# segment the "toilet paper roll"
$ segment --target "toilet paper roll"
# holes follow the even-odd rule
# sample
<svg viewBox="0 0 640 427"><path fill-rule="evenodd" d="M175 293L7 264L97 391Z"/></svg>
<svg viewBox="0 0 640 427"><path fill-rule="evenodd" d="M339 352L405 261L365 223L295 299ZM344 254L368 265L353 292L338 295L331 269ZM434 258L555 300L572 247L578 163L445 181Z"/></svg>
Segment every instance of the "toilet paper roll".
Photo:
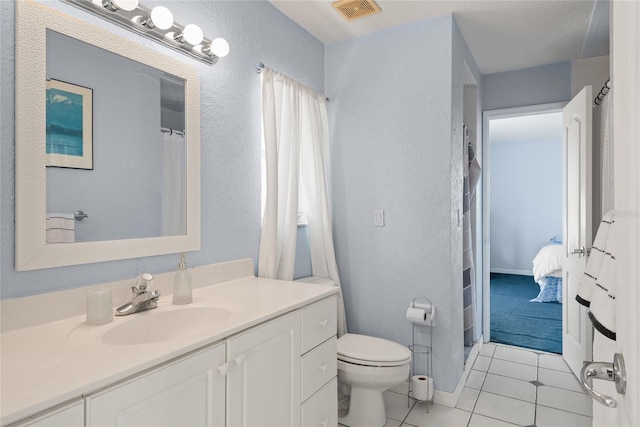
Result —
<svg viewBox="0 0 640 427"><path fill-rule="evenodd" d="M406 314L407 320L414 324L419 325L431 325L432 320L430 311L423 308L409 307Z"/></svg>
<svg viewBox="0 0 640 427"><path fill-rule="evenodd" d="M433 396L433 379L425 375L414 375L411 379L411 384L412 396L414 399L423 401L432 400Z"/></svg>

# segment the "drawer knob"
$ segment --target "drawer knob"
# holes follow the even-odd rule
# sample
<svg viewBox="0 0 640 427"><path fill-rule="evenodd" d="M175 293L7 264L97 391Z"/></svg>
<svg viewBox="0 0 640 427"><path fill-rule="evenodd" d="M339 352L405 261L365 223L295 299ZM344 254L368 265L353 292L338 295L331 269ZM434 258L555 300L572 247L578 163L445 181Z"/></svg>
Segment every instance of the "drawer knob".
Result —
<svg viewBox="0 0 640 427"><path fill-rule="evenodd" d="M234 360L237 366L240 366L244 363L245 359L245 355L243 354L240 355L235 357Z"/></svg>
<svg viewBox="0 0 640 427"><path fill-rule="evenodd" d="M322 427L327 427L328 423L328 418L323 418L320 423L321 423Z"/></svg>
<svg viewBox="0 0 640 427"><path fill-rule="evenodd" d="M227 363L223 363L225 364L219 366L218 368L218 372L223 376L226 376L229 368Z"/></svg>
<svg viewBox="0 0 640 427"><path fill-rule="evenodd" d="M324 328L328 325L329 321L326 319L321 321L320 320L320 325L323 329Z"/></svg>

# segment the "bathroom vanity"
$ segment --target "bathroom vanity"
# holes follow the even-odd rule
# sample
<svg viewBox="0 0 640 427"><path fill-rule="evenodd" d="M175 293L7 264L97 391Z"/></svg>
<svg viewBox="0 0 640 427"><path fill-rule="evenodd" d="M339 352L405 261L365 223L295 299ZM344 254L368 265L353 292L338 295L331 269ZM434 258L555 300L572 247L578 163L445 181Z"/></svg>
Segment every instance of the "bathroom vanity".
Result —
<svg viewBox="0 0 640 427"><path fill-rule="evenodd" d="M306 426L337 426L336 333L336 287L263 279L252 276L252 264L249 259L240 270L250 275L193 290L194 302L186 306L173 306L170 295L161 297L158 309L119 318L103 326L86 326L83 315L2 333L2 425L64 425L68 426L145 425L257 426L261 425ZM194 277L206 277L206 271L198 271ZM157 279L162 288L163 277Z"/></svg>

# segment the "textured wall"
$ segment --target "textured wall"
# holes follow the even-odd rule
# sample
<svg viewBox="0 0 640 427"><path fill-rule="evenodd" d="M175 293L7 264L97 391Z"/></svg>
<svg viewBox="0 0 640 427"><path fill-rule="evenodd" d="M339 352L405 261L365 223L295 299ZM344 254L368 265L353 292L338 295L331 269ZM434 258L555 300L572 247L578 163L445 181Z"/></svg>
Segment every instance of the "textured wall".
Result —
<svg viewBox="0 0 640 427"><path fill-rule="evenodd" d="M413 297L428 296L438 306L438 325L434 330L434 372L437 389L452 391L461 375L463 354L462 341L461 234L452 206L461 206L461 178L462 75L451 76L462 71L459 49L452 50L452 34L456 33L456 46L463 41L452 18L447 16L326 45L325 91L332 99L329 105L330 126L333 148L332 161L334 217L334 240L345 298L348 326L352 332L374 335L406 344L411 342L411 326L405 319L406 308ZM385 209L385 227L373 227L373 209ZM452 154L453 142L459 150Z"/></svg>
<svg viewBox="0 0 640 427"><path fill-rule="evenodd" d="M557 128L557 138L550 140L491 144L490 176L491 188L490 194L491 224L491 270L512 270L531 273L533 259L541 247L549 243L549 238L562 233L562 121L560 114L555 124Z"/></svg>
<svg viewBox="0 0 640 427"><path fill-rule="evenodd" d="M260 231L260 79L256 72L257 63L261 61L277 70L290 75L319 91L324 91L323 45L265 1L163 1L145 1L145 6L166 5L171 9L177 21L184 24L191 22L201 25L207 37L226 37L232 51L216 65L208 66L100 20L58 1L41 2L106 28L118 34L188 63L199 71L201 80L202 204L202 250L186 255L189 265L199 265L257 256ZM14 269L14 189L14 3L0 0L0 72L2 76L0 97L1 165L0 200L1 252L1 297L8 298L131 278L143 271L158 273L176 270L178 255L169 255L17 273Z"/></svg>
<svg viewBox="0 0 640 427"><path fill-rule="evenodd" d="M490 110L559 102L568 102L571 98L571 62L563 62L520 70L484 75L482 82L482 110Z"/></svg>

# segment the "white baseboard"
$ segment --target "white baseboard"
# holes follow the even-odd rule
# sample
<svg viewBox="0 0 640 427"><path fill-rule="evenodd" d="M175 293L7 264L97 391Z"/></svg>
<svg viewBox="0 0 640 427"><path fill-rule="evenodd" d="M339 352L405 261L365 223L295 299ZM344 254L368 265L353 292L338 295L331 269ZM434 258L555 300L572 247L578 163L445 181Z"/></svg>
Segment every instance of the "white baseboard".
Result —
<svg viewBox="0 0 640 427"><path fill-rule="evenodd" d="M483 337L481 337L474 345L466 361L464 371L456 387L453 392L446 392L435 389L434 392L434 403L437 404L448 407L455 408L466 383L468 376L483 344Z"/></svg>
<svg viewBox="0 0 640 427"><path fill-rule="evenodd" d="M521 270L509 269L495 268L491 268L490 271L492 273L509 274L518 275L533 276L533 274L532 270Z"/></svg>

